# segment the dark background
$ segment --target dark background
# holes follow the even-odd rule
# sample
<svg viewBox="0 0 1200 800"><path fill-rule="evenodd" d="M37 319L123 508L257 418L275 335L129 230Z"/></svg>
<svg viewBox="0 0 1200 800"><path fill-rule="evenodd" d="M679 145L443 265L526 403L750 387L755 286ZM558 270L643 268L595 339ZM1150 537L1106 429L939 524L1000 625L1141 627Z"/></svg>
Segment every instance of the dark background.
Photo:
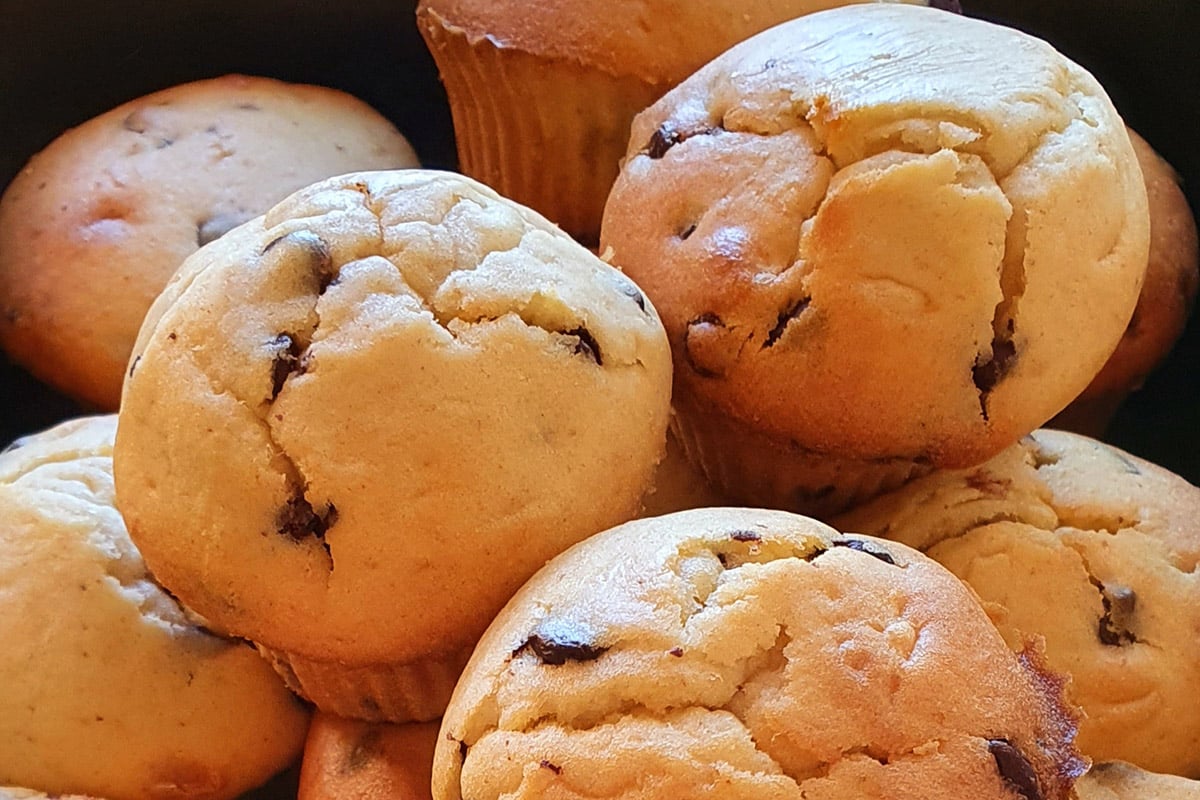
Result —
<svg viewBox="0 0 1200 800"><path fill-rule="evenodd" d="M0 186L5 185L29 158L63 130L137 96L181 82L233 72L268 75L287 80L324 84L351 92L377 107L408 136L428 167L454 167L453 135L445 98L413 20L414 2L372 0L344 3L325 0L276 0L268 3L245 0L111 0L102 4L72 0L0 0L0 164ZM1098 76L1126 118L1182 173L1193 209L1199 202L1200 156L1196 144L1200 123L1200 4L1195 0L963 0L967 13L1012 24L1046 38ZM1195 318L1167 364L1123 407L1108 437L1112 442L1200 482L1200 327ZM0 444L82 411L0 357Z"/></svg>

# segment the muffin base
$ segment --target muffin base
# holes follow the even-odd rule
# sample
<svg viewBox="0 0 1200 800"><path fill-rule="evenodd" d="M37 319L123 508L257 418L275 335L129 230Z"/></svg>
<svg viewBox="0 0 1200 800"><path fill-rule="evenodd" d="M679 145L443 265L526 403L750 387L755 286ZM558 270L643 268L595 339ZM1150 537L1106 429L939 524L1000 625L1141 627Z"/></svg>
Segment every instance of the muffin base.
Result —
<svg viewBox="0 0 1200 800"><path fill-rule="evenodd" d="M786 510L824 519L931 471L933 467L927 460L904 458L855 459L808 450L795 441L774 436L712 410L676 391L672 429L690 461L699 467L711 484L736 501L747 505Z"/></svg>
<svg viewBox="0 0 1200 800"><path fill-rule="evenodd" d="M474 648L465 648L440 659L432 658L418 662L353 665L316 659L275 649L256 643L257 648L292 691L314 704L319 710L347 718L373 722L426 722L439 718L444 711L459 677Z"/></svg>
<svg viewBox="0 0 1200 800"><path fill-rule="evenodd" d="M603 209L628 144L632 118L664 93L667 87L649 84L637 78L616 76L573 62L546 59L482 38L473 40L426 8L420 19L421 29L437 63L450 103L461 171L514 200L538 211L584 244L597 243Z"/></svg>

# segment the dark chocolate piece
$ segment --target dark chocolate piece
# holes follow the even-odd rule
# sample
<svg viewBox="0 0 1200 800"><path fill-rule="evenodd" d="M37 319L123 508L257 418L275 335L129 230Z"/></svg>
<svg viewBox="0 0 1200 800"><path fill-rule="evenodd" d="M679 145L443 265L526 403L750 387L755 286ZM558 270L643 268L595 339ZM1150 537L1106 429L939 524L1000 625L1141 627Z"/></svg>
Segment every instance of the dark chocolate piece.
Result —
<svg viewBox="0 0 1200 800"><path fill-rule="evenodd" d="M1021 751L1005 739L996 739L988 741L988 749L996 763L999 774L1006 784L1025 800L1044 800L1040 790L1036 773L1028 760Z"/></svg>
<svg viewBox="0 0 1200 800"><path fill-rule="evenodd" d="M548 620L541 625L538 631L530 635L513 653L514 656L527 651L533 654L546 665L561 665L569 661L588 661L596 659L610 648L592 643L587 635L572 623L559 620Z"/></svg>
<svg viewBox="0 0 1200 800"><path fill-rule="evenodd" d="M573 349L573 353L586 355L592 359L597 365L602 365L603 363L599 345L595 339L587 329L583 327L579 327L571 330L565 331L565 335L577 337L578 342Z"/></svg>
<svg viewBox="0 0 1200 800"><path fill-rule="evenodd" d="M787 309L778 315L776 325L768 334L767 338L763 345L764 348L772 347L782 336L790 322L804 312L811 303L811 297L804 296L800 298Z"/></svg>
<svg viewBox="0 0 1200 800"><path fill-rule="evenodd" d="M1101 642L1108 646L1123 646L1136 643L1137 639L1131 628L1136 607L1136 593L1131 588L1115 585L1108 585L1098 584L1101 595L1104 612L1098 624L1098 636Z"/></svg>
<svg viewBox="0 0 1200 800"><path fill-rule="evenodd" d="M641 311L645 312L647 311L645 298L641 291L629 280L619 279L616 284L619 291L623 294L632 299L638 306Z"/></svg>
<svg viewBox="0 0 1200 800"><path fill-rule="evenodd" d="M561 774L563 768L547 760L541 760L540 767L551 771L556 774Z"/></svg>
<svg viewBox="0 0 1200 800"><path fill-rule="evenodd" d="M298 542L310 536L318 539L328 552L329 548L324 539L326 532L337 522L337 511L335 505L327 504L321 513L316 512L308 500L301 494L296 494L276 513L276 531Z"/></svg>
<svg viewBox="0 0 1200 800"><path fill-rule="evenodd" d="M268 343L268 347L274 351L272 366L272 386L271 401L277 398L285 382L290 375L297 371L302 350L299 344L289 334L281 333Z"/></svg>
<svg viewBox="0 0 1200 800"><path fill-rule="evenodd" d="M747 530L737 530L730 533L730 538L739 542L756 542L761 541L761 535L756 532Z"/></svg>
<svg viewBox="0 0 1200 800"><path fill-rule="evenodd" d="M672 128L665 122L651 136L649 141L643 151L652 159L660 159L674 146L696 135L707 135L715 133L719 129L715 127L707 127L688 132L679 131Z"/></svg>
<svg viewBox="0 0 1200 800"><path fill-rule="evenodd" d="M697 228L697 223L691 223L678 233L678 238L685 241L690 238Z"/></svg>
<svg viewBox="0 0 1200 800"><path fill-rule="evenodd" d="M874 545L859 539L838 539L831 542L831 547L845 547L871 556L890 565L894 565L896 563L890 554Z"/></svg>
<svg viewBox="0 0 1200 800"><path fill-rule="evenodd" d="M1016 355L1016 350L1011 338L1012 321L1009 322L1009 334L993 338L991 357L984 361L977 360L972 369L972 379L980 395L980 404L984 419L988 419L987 398L999 381L1003 379L1011 368Z"/></svg>

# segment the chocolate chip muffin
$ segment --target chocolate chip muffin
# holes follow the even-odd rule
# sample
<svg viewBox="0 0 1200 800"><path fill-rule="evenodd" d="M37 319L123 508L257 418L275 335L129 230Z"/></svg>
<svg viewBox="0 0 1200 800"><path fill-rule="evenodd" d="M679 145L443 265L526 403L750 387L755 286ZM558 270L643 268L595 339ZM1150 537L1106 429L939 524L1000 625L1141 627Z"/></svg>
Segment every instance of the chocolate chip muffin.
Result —
<svg viewBox="0 0 1200 800"><path fill-rule="evenodd" d="M603 208L628 142L630 124L635 115L726 48L773 25L812 12L862 0L611 0L601 4L586 0L421 0L417 12L418 25L438 65L449 98L461 170L545 215L586 244L596 243ZM958 8L958 2L899 1Z"/></svg>
<svg viewBox="0 0 1200 800"><path fill-rule="evenodd" d="M60 390L98 409L117 410L123 373L136 335L147 308L185 257L229 229L260 214L292 192L319 179L351 171L417 166L409 144L386 119L358 99L331 89L247 76L227 76L169 88L128 102L63 134L29 162L0 198L0 344L13 360Z"/></svg>
<svg viewBox="0 0 1200 800"><path fill-rule="evenodd" d="M194 622L148 572L113 505L112 449L116 418L109 416L75 420L15 442L0 458L0 681L0 784L27 787L30 794L0 789L0 797L79 794L115 800L186 798L217 800L234 797L261 784L300 755L309 714L262 659L245 643L221 638Z"/></svg>
<svg viewBox="0 0 1200 800"><path fill-rule="evenodd" d="M1200 782L1175 776L1147 772L1127 763L1116 761L1095 763L1077 783L1078 800L1200 800Z"/></svg>
<svg viewBox="0 0 1200 800"><path fill-rule="evenodd" d="M1131 320L1115 350L1100 372L1077 399L1050 423L1048 427L1063 428L1087 435L1102 437L1118 407L1131 392L1140 389L1147 376L1165 359L1176 341L1183 333L1194 303L1200 278L1200 258L1196 224L1176 171L1141 137L1130 129L1129 134L1143 174L1149 202L1150 248L1144 283Z"/></svg>
<svg viewBox="0 0 1200 800"><path fill-rule="evenodd" d="M782 512L742 509L703 509L632 522L592 537L552 561L520 590L481 640L447 710L434 760L433 797L440 800L524 797L755 798L1004 798L1066 798L1082 764L1070 745L1074 722L1060 704L1060 684L1038 668L1036 654L1012 655L967 588L937 564L904 546L868 537L842 535L816 521Z"/></svg>
<svg viewBox="0 0 1200 800"><path fill-rule="evenodd" d="M433 753L441 721L400 725L349 720L318 712L314 717L306 744L297 800L429 800Z"/></svg>
<svg viewBox="0 0 1200 800"><path fill-rule="evenodd" d="M624 166L606 206L600 249L644 288L661 312L676 356L675 403L682 443L711 479L741 502L828 513L936 466L966 466L986 459L1054 416L1088 384L1114 348L1136 304L1148 247L1147 195L1123 124L1095 79L1040 40L978 20L909 5L863 4L825 11L779 25L727 51L635 118Z"/></svg>
<svg viewBox="0 0 1200 800"><path fill-rule="evenodd" d="M348 175L310 186L189 258L151 310L137 342L123 398L115 461L119 504L154 573L192 608L265 648L291 684L326 711L363 719L426 720L437 718L475 641L510 595L547 559L582 538L633 516L663 451L669 408L671 355L655 309L634 284L540 217L461 175L412 170Z"/></svg>
<svg viewBox="0 0 1200 800"><path fill-rule="evenodd" d="M1200 778L1200 495L1200 490L1165 470L1103 444L1074 434L1041 430L978 468L935 473L836 520L843 529L883 535L925 551L972 586L1010 646L1018 649L1029 636L1042 636L1048 665L1072 676L1067 695L1086 712L1077 737L1081 752L1096 760L1125 760L1149 770Z"/></svg>

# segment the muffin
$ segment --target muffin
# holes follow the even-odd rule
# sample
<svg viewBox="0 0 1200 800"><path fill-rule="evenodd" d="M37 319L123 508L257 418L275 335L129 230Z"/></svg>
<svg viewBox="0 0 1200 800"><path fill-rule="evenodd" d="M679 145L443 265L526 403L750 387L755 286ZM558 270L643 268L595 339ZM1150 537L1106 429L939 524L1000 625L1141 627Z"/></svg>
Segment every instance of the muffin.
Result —
<svg viewBox="0 0 1200 800"><path fill-rule="evenodd" d="M1146 264L1148 225L1145 190L1124 126L1096 80L1038 39L978 20L907 5L867 4L834 9L787 22L736 46L689 78L635 119L626 160L605 209L601 250L642 287L660 310L675 354L675 403L680 441L710 479L741 502L828 513L930 469L978 464L1048 420L1083 389L1107 359L1130 319Z"/></svg>
<svg viewBox="0 0 1200 800"><path fill-rule="evenodd" d="M1083 436L1042 430L976 469L937 472L837 519L840 528L885 536L925 551L970 585L1011 647L1017 649L1031 636L1043 637L1048 666L1071 676L1067 696L1084 710L1077 743L1082 752L1096 761L1125 760L1148 770L1200 778L1200 543L1200 490L1165 470Z"/></svg>
<svg viewBox="0 0 1200 800"><path fill-rule="evenodd" d="M1078 800L1200 800L1200 782L1175 776L1150 773L1124 762L1113 761L1094 764L1077 783Z"/></svg>
<svg viewBox="0 0 1200 800"><path fill-rule="evenodd" d="M598 239L603 206L625 151L632 117L697 69L735 43L776 24L807 13L862 0L699 0L618 0L600 4L576 0L533 3L526 0L420 0L417 11L418 25L439 67L451 106L461 171L544 214L587 245Z"/></svg>
<svg viewBox="0 0 1200 800"><path fill-rule="evenodd" d="M1129 134L1143 174L1149 202L1150 224L1150 249L1144 283L1131 320L1112 356L1082 394L1052 421L1048 427L1062 428L1101 438L1117 409L1128 394L1139 389L1147 376L1167 355L1184 330L1196 297L1200 266L1196 224L1176 172L1135 132L1130 129Z"/></svg>
<svg viewBox="0 0 1200 800"><path fill-rule="evenodd" d="M76 419L15 443L0 456L0 673L0 785L22 786L54 796L79 794L116 800L232 798L260 784L300 755L309 714L250 646L219 637L195 623L147 571L113 504L112 456L115 416Z"/></svg>
<svg viewBox="0 0 1200 800"><path fill-rule="evenodd" d="M0 198L0 344L12 359L52 386L100 410L116 410L132 345L147 308L185 257L231 228L263 212L295 190L320 179L350 171L416 166L414 151L389 122L364 103L336 90L244 76L229 76L172 87L126 103L63 134L29 162Z"/></svg>
<svg viewBox="0 0 1200 800"><path fill-rule="evenodd" d="M135 539L158 578L197 612L262 646L291 685L324 710L347 717L400 722L438 718L475 641L510 595L546 560L581 538L634 516L664 447L671 381L669 347L654 308L631 282L540 217L461 175L410 170L341 176L306 188L189 258L151 310L137 342L124 392L115 455L118 500Z"/></svg>
<svg viewBox="0 0 1200 800"><path fill-rule="evenodd" d="M297 800L429 800L433 752L441 721L398 725L350 720L318 712L314 718L306 744Z"/></svg>
<svg viewBox="0 0 1200 800"><path fill-rule="evenodd" d="M818 522L783 512L729 508L697 510L629 523L590 538L549 563L522 588L486 632L454 692L435 751L432 794L436 800L507 798L681 797L764 798L1039 798L1063 800L1083 766L1070 745L1074 722L1060 703L1060 684L1038 668L1036 654L1011 655L968 589L937 564L900 544L842 535Z"/></svg>

